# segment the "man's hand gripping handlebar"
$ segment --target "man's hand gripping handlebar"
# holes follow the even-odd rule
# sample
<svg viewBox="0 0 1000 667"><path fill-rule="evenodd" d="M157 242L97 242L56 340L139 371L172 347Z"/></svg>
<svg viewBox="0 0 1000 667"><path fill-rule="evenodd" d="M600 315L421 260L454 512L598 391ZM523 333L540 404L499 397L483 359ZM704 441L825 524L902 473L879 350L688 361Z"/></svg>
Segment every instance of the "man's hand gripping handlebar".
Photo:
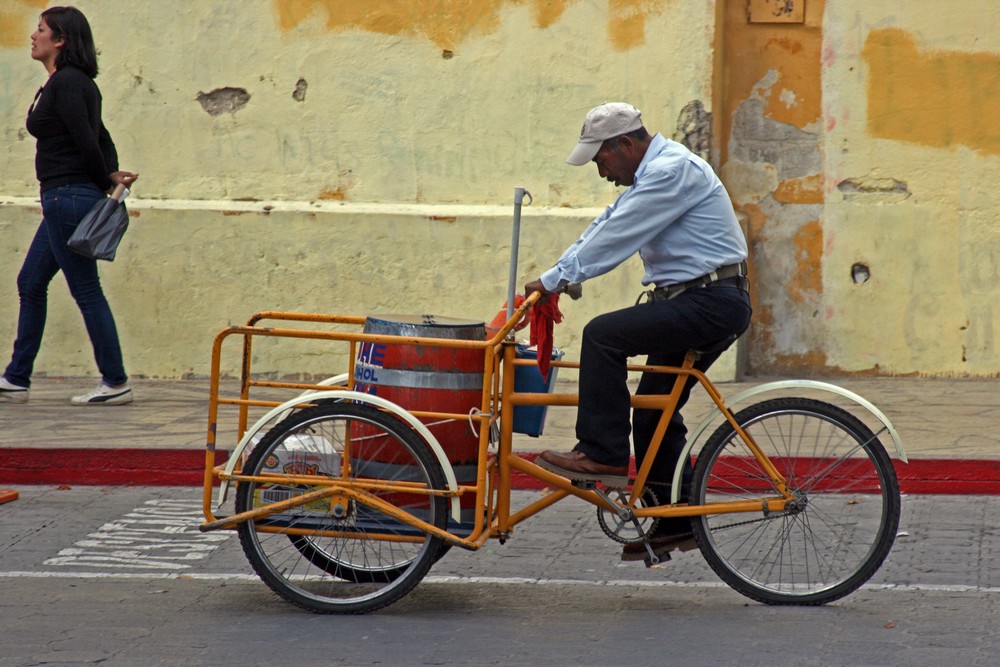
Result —
<svg viewBox="0 0 1000 667"><path fill-rule="evenodd" d="M533 292L539 292L541 295L537 301L544 303L553 292L547 291L540 280L534 280L524 285L524 294L530 297ZM573 300L578 300L582 295L582 284L578 283L569 283L562 288L557 292L568 295Z"/></svg>

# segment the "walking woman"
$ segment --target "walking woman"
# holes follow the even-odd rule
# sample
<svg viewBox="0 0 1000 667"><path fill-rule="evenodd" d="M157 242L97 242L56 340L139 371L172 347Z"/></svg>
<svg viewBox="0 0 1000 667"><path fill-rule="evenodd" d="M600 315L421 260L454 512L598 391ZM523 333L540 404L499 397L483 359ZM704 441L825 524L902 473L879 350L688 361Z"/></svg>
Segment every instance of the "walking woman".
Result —
<svg viewBox="0 0 1000 667"><path fill-rule="evenodd" d="M117 184L131 185L139 175L119 169L116 148L101 119L101 94L94 80L98 72L96 48L89 23L83 13L72 7L52 7L42 12L36 32L31 36L31 57L43 65L49 76L29 109L26 126L29 133L36 138L36 174L40 184L43 219L31 243L17 279L20 309L13 355L0 380L0 402L22 403L28 400L32 371L43 335L47 311L47 288L60 269L82 314L103 382L89 393L71 398L77 405L109 405L129 403L134 399L124 367L115 321L100 284L97 262L67 250L66 242L87 212Z"/></svg>

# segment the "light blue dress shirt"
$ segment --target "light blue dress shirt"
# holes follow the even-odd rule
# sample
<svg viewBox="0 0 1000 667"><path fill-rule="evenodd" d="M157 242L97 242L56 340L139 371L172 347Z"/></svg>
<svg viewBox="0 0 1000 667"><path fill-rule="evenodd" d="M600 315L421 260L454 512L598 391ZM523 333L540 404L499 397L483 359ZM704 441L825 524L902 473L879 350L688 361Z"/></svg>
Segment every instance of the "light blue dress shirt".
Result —
<svg viewBox="0 0 1000 667"><path fill-rule="evenodd" d="M747 258L747 245L727 192L711 167L681 144L657 134L653 138L636 172L634 184L626 189L617 200L590 224L578 240L564 252L554 267L543 273L540 279L546 290L553 292L570 283L579 283L608 272L638 252L645 266L643 285L667 286L698 278L726 265L738 263Z"/></svg>

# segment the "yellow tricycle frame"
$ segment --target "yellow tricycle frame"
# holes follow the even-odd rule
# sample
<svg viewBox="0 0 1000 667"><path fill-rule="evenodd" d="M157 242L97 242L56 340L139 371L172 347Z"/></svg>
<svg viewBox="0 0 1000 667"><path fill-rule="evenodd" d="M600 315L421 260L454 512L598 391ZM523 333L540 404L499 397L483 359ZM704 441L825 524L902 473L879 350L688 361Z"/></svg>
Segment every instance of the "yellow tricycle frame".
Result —
<svg viewBox="0 0 1000 667"><path fill-rule="evenodd" d="M514 368L535 362L516 358L513 331L540 295L532 294L496 334L488 341L467 341L261 325L265 321L360 328L366 318L271 311L257 313L243 326L232 326L217 334L213 347L203 493L204 530L227 529L321 499L350 500L372 508L400 522L459 547L476 551L492 538L507 539L518 524L571 495L613 513L630 512L637 518L690 517L721 513L780 513L793 498L781 473L741 427L714 384L693 366L699 352L690 351L681 367L629 365L629 371L673 374L676 378L669 395L632 396L632 406L662 411L646 458L640 462L626 502L620 504L592 485L582 485L547 471L513 451L513 412L516 406L577 406L577 394L515 392ZM250 407L262 407L285 412L312 405L311 401L331 397L366 402L398 416L419 432L443 468L449 483L446 491L415 487L412 483L334 478L318 475L244 475L241 468L252 433L248 433ZM727 420L770 479L773 493L756 499L692 505L685 502L648 506L639 503L652 464L685 385L691 377L702 387L723 419ZM354 390L354 361L362 343L479 349L485 351L484 376L480 410L471 415L440 411L408 411ZM350 368L339 384L255 380L251 365L254 340L260 338L308 339L346 344ZM475 494L475 522L469 534L459 534L434 526L370 493L389 490L448 496L457 509L459 496ZM467 420L478 426L479 440L476 484L457 484L442 446L418 420ZM247 482L294 484L312 488L308 493L263 507L218 517L212 503L216 483ZM242 370L238 397L221 395L221 360L224 341L234 338L242 341ZM237 427L240 444L225 464L216 460L220 407L238 407ZM520 509L511 508L512 475L516 470L550 487L550 492ZM285 402L252 398L253 389L304 391L300 396ZM414 536L368 535L374 539L420 541ZM578 363L553 361L555 367L578 368ZM492 443L490 434L498 428L500 437ZM288 532L311 533L309 529L284 529Z"/></svg>

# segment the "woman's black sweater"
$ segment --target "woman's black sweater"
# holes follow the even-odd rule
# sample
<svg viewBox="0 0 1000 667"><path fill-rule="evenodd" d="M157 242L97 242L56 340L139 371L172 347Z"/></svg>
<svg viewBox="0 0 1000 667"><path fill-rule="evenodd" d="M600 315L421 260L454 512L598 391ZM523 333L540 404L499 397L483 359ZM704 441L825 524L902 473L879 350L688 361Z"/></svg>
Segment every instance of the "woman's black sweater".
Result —
<svg viewBox="0 0 1000 667"><path fill-rule="evenodd" d="M26 128L37 139L35 167L42 191L62 185L92 182L104 191L113 186L109 174L118 170L118 159L115 146L101 119L101 94L95 82L83 72L75 67L66 66L53 73L40 91L28 114Z"/></svg>

